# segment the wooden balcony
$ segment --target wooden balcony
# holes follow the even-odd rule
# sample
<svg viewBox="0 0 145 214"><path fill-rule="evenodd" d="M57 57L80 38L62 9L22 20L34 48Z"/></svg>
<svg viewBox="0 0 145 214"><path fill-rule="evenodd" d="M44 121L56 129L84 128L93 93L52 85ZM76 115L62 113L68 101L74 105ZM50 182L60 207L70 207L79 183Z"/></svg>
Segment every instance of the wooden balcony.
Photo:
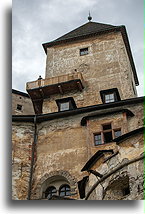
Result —
<svg viewBox="0 0 145 214"><path fill-rule="evenodd" d="M33 102L33 104L36 103L40 103L40 99L42 103L43 101L41 100L48 98L52 95L59 94L65 94L74 91L82 91L84 87L84 80L82 74L83 73L78 72L73 74L68 74L50 78L43 79L39 79L35 81L31 82L27 82L26 87L26 89ZM40 113L40 110L39 111Z"/></svg>
<svg viewBox="0 0 145 214"><path fill-rule="evenodd" d="M70 92L74 90L78 90L82 91L84 87L84 82L82 74L79 72L78 72L74 74L68 74L60 76L49 78L37 80L32 82L28 82L26 85L26 89L31 96L33 92L34 96L36 96L36 99L43 96L43 98L46 98L50 96L50 95L59 94L59 93L62 94ZM39 93L36 95L37 91Z"/></svg>

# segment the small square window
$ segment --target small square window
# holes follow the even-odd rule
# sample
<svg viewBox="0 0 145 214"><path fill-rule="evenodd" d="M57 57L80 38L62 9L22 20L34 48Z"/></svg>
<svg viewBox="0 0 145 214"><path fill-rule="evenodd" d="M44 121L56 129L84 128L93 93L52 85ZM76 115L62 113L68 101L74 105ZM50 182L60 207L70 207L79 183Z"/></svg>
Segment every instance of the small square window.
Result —
<svg viewBox="0 0 145 214"><path fill-rule="evenodd" d="M116 101L115 100L115 98L114 93L110 93L112 94L106 94L105 97L105 103L108 103Z"/></svg>
<svg viewBox="0 0 145 214"><path fill-rule="evenodd" d="M18 104L17 105L17 110L21 111L22 109L22 105Z"/></svg>
<svg viewBox="0 0 145 214"><path fill-rule="evenodd" d="M94 137L95 142L95 146L98 145L102 144L102 142L101 133L97 134L95 134Z"/></svg>
<svg viewBox="0 0 145 214"><path fill-rule="evenodd" d="M109 89L100 91L101 98L103 103L108 103L115 102L121 100L120 97L119 93L117 88L111 88L113 89Z"/></svg>
<svg viewBox="0 0 145 214"><path fill-rule="evenodd" d="M80 56L86 55L90 52L88 52L88 48L82 48L84 49L80 49Z"/></svg>

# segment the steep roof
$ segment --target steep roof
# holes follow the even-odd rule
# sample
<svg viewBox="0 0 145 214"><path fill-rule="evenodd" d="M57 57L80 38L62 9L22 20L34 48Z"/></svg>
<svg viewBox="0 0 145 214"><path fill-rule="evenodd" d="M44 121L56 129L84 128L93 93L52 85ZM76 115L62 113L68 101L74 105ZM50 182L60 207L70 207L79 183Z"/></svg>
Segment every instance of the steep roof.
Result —
<svg viewBox="0 0 145 214"><path fill-rule="evenodd" d="M116 26L105 24L94 22L88 22L81 26L62 36L55 40L56 41L61 41L63 40L72 38L81 36L88 35L102 31L112 28L116 28Z"/></svg>

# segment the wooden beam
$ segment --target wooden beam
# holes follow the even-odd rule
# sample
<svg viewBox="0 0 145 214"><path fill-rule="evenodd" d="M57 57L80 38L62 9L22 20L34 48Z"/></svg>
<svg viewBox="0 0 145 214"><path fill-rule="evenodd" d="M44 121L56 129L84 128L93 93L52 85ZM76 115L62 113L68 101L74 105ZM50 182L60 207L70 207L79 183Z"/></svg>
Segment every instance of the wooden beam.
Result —
<svg viewBox="0 0 145 214"><path fill-rule="evenodd" d="M60 94L63 94L62 86L60 85L58 85L58 87Z"/></svg>
<svg viewBox="0 0 145 214"><path fill-rule="evenodd" d="M77 84L80 91L82 91L82 89L83 89L81 84L80 81L77 81Z"/></svg>
<svg viewBox="0 0 145 214"><path fill-rule="evenodd" d="M44 94L42 89L39 90L42 98L44 98Z"/></svg>

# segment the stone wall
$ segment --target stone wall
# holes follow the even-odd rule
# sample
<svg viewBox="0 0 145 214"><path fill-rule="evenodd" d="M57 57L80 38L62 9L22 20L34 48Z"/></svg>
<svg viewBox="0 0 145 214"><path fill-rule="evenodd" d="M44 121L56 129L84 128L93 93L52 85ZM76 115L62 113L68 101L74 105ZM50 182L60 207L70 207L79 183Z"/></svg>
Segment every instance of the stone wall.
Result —
<svg viewBox="0 0 145 214"><path fill-rule="evenodd" d="M34 114L34 111L32 102L30 98L28 97L23 96L18 94L12 93L12 115L25 115ZM18 110L17 108L17 104L21 105L22 106L22 110Z"/></svg>
<svg viewBox="0 0 145 214"><path fill-rule="evenodd" d="M92 168L105 176L106 175L112 172L112 174L104 180L98 184L96 188L92 192L87 200L143 200L143 185L144 171L143 173L144 166L144 162L143 158L136 160L135 159L142 156L144 152L144 143L143 134L137 134L134 136L129 137L131 138L126 139L118 145L118 153L114 156L107 160L104 155L98 166L96 162L96 165ZM86 194L88 193L91 188L98 180L95 176L91 174L89 177L89 182L87 183L86 190ZM113 172L115 168L119 167L124 164L125 164L125 166ZM128 164L127 163L132 160L132 162Z"/></svg>
<svg viewBox="0 0 145 214"><path fill-rule="evenodd" d="M13 125L12 128L12 199L15 200L26 200L28 195L28 188L30 176L30 170L31 154L31 150L33 141L34 129L32 124L28 123L20 123L16 122L11 125Z"/></svg>
<svg viewBox="0 0 145 214"><path fill-rule="evenodd" d="M100 91L112 88L118 88L121 99L124 99L136 97L136 89L133 90L135 87L133 75L132 71L126 50L120 31L115 33L110 33L94 37L88 39L82 40L78 42L59 45L53 47L47 48L46 74L46 78L49 78L69 73L82 72L83 77L85 81L86 85L83 91L78 93L74 92L66 95L51 96L50 99L45 100L43 106L43 113L54 112L58 111L57 106L54 100L66 97L73 96L74 99L77 105L77 107L81 107L99 104L103 102L102 101L100 95ZM84 47L88 47L89 51L89 55L80 56L79 50Z"/></svg>

